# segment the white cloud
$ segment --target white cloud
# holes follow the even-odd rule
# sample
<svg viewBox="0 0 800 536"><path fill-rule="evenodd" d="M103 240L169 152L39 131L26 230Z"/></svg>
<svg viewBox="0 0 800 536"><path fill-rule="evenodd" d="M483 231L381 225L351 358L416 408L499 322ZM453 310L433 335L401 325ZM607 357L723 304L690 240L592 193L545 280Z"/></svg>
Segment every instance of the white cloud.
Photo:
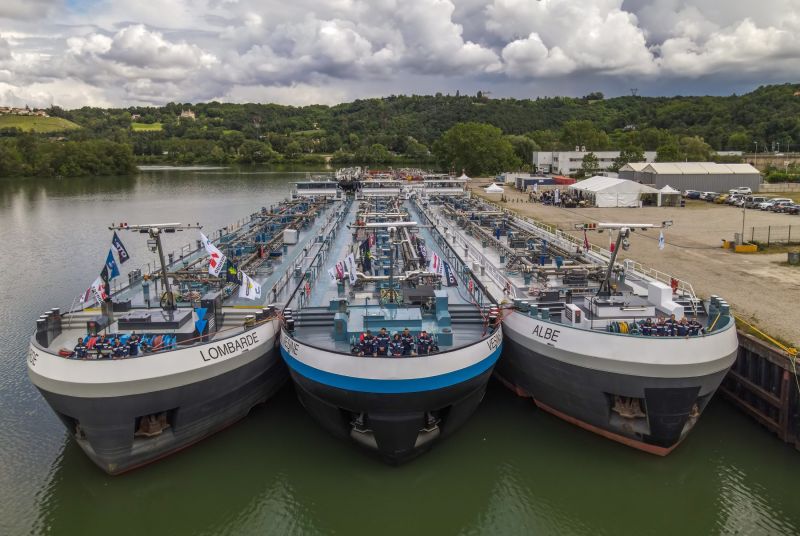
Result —
<svg viewBox="0 0 800 536"><path fill-rule="evenodd" d="M774 78L795 79L800 75L800 11L795 0L760 0L757 9L743 0L327 0L159 0L157 8L146 2L101 2L86 6L54 0L1 0L0 5L0 80L4 85L0 97L47 99L87 104L163 103L170 100L193 101L213 99L326 102L366 95L491 88L493 93L530 96L545 87L572 94L584 86L627 88L634 78L638 86L673 87L688 80L721 81L735 79L755 85Z"/></svg>

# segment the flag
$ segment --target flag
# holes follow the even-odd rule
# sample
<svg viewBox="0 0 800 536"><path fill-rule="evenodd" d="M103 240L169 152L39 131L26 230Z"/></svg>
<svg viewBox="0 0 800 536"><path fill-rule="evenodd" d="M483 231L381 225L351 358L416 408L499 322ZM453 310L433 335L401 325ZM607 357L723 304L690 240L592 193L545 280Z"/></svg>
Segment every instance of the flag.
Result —
<svg viewBox="0 0 800 536"><path fill-rule="evenodd" d="M431 256L429 264L429 271L436 274L442 274L442 264L441 259L435 251Z"/></svg>
<svg viewBox="0 0 800 536"><path fill-rule="evenodd" d="M349 280L351 285L355 283L357 278L356 277L356 268L354 256L351 252L346 258L345 261L345 265L347 269Z"/></svg>
<svg viewBox="0 0 800 536"><path fill-rule="evenodd" d="M235 263L228 259L226 264L227 264L226 274L225 274L227 282L235 283L239 283L239 275L237 267Z"/></svg>
<svg viewBox="0 0 800 536"><path fill-rule="evenodd" d="M586 229L584 229L584 247L587 252L590 248L590 244L589 243Z"/></svg>
<svg viewBox="0 0 800 536"><path fill-rule="evenodd" d="M107 278L112 279L119 276L120 274L119 270L113 255L113 250L110 249L107 257L106 262Z"/></svg>
<svg viewBox="0 0 800 536"><path fill-rule="evenodd" d="M374 246L376 242L376 237L375 233L371 234L370 234L368 238L370 247Z"/></svg>
<svg viewBox="0 0 800 536"><path fill-rule="evenodd" d="M554 204L559 204L560 200L560 188L559 190L558 188L554 190Z"/></svg>
<svg viewBox="0 0 800 536"><path fill-rule="evenodd" d="M337 276L337 271L335 267L331 267L328 271L332 283L336 283L338 279Z"/></svg>
<svg viewBox="0 0 800 536"><path fill-rule="evenodd" d="M99 275L96 279L86 291L80 295L78 299L79 303L93 303L100 298L98 298L99 291L103 282L102 278Z"/></svg>
<svg viewBox="0 0 800 536"><path fill-rule="evenodd" d="M336 278L339 279L344 279L345 271L345 267L344 262L340 261L338 261L335 266L336 272Z"/></svg>
<svg viewBox="0 0 800 536"><path fill-rule="evenodd" d="M116 249L120 263L120 264L124 264L130 258L128 253L125 247L115 231L112 238L112 246Z"/></svg>
<svg viewBox="0 0 800 536"><path fill-rule="evenodd" d="M423 263L426 262L427 258L427 250L425 246L421 241L417 243L419 255Z"/></svg>
<svg viewBox="0 0 800 536"><path fill-rule="evenodd" d="M662 231L661 230L658 241L658 246L659 250L663 250L665 246L665 239Z"/></svg>
<svg viewBox="0 0 800 536"><path fill-rule="evenodd" d="M202 243L210 257L208 272L210 275L219 276L219 275L226 263L226 257L219 249L215 247L207 237L201 232L200 234Z"/></svg>
<svg viewBox="0 0 800 536"><path fill-rule="evenodd" d="M239 297L254 300L261 299L261 286L245 273L241 271L242 281L239 290Z"/></svg>
<svg viewBox="0 0 800 536"><path fill-rule="evenodd" d="M362 259L362 263L363 269L365 273L371 273L372 269L371 263L372 257L371 251L367 250L364 255Z"/></svg>
<svg viewBox="0 0 800 536"><path fill-rule="evenodd" d="M458 282L453 271L450 266L448 262L442 260L443 272L444 270L445 281L447 286L458 286Z"/></svg>
<svg viewBox="0 0 800 536"><path fill-rule="evenodd" d="M96 300L101 302L107 299L108 295L108 288L107 269L105 266L102 271L100 276L96 278L92 285L92 289L94 293Z"/></svg>

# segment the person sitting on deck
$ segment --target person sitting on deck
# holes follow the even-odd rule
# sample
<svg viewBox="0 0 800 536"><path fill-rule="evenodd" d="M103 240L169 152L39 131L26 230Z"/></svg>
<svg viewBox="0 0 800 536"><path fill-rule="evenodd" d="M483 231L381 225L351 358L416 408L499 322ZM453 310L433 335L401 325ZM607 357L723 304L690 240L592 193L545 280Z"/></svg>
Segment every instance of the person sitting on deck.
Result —
<svg viewBox="0 0 800 536"><path fill-rule="evenodd" d="M688 337L689 333L689 327L688 322L685 316L680 320L680 322L676 324L676 335Z"/></svg>
<svg viewBox="0 0 800 536"><path fill-rule="evenodd" d="M689 330L691 335L698 335L704 333L702 326L695 316L689 322Z"/></svg>
<svg viewBox="0 0 800 536"><path fill-rule="evenodd" d="M402 339L400 333L395 333L389 346L390 355L394 357L400 357L404 355L404 347Z"/></svg>
<svg viewBox="0 0 800 536"><path fill-rule="evenodd" d="M381 328L379 334L375 338L375 354L378 356L386 356L388 353L390 341L386 328Z"/></svg>
<svg viewBox="0 0 800 536"><path fill-rule="evenodd" d="M414 342L414 338L411 334L409 328L404 328L401 338L403 347L403 356L416 355L413 348Z"/></svg>
<svg viewBox="0 0 800 536"><path fill-rule="evenodd" d="M667 330L666 326L664 317L659 316L657 320L655 328L656 328L656 335L659 336L664 336L667 334Z"/></svg>
<svg viewBox="0 0 800 536"><path fill-rule="evenodd" d="M122 346L119 338L115 338L114 345L112 349L112 354L113 358L121 358L126 356L126 347Z"/></svg>
<svg viewBox="0 0 800 536"><path fill-rule="evenodd" d="M677 321L675 315L676 314L671 314L669 319L665 320L666 334L670 336L674 336L676 332L677 325Z"/></svg>
<svg viewBox="0 0 800 536"><path fill-rule="evenodd" d="M430 337L425 330L422 330L418 338L417 353L421 355L426 355L430 353L432 342Z"/></svg>
<svg viewBox="0 0 800 536"><path fill-rule="evenodd" d="M132 333L127 342L128 350L128 356L134 357L138 355L139 349L138 345L139 341L139 337L135 333Z"/></svg>
<svg viewBox="0 0 800 536"><path fill-rule="evenodd" d="M375 338L372 334L371 330L367 329L365 333L360 338L360 343L359 348L360 352L359 355L366 355L375 356Z"/></svg>
<svg viewBox="0 0 800 536"><path fill-rule="evenodd" d="M646 336L649 336L654 334L654 328L652 320L649 318L647 318L642 325L642 334Z"/></svg>
<svg viewBox="0 0 800 536"><path fill-rule="evenodd" d="M96 352L96 359L102 359L106 353L107 346L104 339L103 335L99 335L95 343L94 348Z"/></svg>
<svg viewBox="0 0 800 536"><path fill-rule="evenodd" d="M87 356L87 349L85 344L83 338L78 338L77 344L74 348L74 354L76 358L81 359L85 359Z"/></svg>

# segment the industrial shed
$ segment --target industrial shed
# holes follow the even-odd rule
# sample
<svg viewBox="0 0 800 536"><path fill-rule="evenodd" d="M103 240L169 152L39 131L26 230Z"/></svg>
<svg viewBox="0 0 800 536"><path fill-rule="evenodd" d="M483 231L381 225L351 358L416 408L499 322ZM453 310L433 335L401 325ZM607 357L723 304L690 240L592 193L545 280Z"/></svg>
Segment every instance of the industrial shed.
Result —
<svg viewBox="0 0 800 536"><path fill-rule="evenodd" d="M685 162L667 163L649 163L639 172L642 177L641 182L660 189L667 185L682 191L689 189L703 191L724 192L737 187L749 187L756 193L761 183L761 176L758 170L749 164L722 164L710 162Z"/></svg>
<svg viewBox="0 0 800 536"><path fill-rule="evenodd" d="M619 178L623 179L632 180L638 182L647 183L651 178L641 172L649 165L647 162L638 162L636 163L628 163L621 167L618 172Z"/></svg>
<svg viewBox="0 0 800 536"><path fill-rule="evenodd" d="M651 196L652 200L660 199L658 190L637 182L623 179L601 176L595 176L569 186L570 191L591 202L594 207L639 207L644 196Z"/></svg>

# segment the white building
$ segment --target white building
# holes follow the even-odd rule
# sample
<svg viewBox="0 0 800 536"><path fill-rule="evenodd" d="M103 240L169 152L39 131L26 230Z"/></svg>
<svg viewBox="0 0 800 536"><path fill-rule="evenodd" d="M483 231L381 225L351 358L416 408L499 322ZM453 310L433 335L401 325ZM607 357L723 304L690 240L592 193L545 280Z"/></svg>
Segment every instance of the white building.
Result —
<svg viewBox="0 0 800 536"><path fill-rule="evenodd" d="M575 173L581 168L584 156L591 152L598 158L599 162L598 166L601 171L606 170L613 165L615 159L620 156L620 151L595 151L577 150L575 151L541 151L533 153L533 164L536 170L541 172L568 175ZM645 161L649 163L655 161L656 155L656 151L644 151Z"/></svg>

